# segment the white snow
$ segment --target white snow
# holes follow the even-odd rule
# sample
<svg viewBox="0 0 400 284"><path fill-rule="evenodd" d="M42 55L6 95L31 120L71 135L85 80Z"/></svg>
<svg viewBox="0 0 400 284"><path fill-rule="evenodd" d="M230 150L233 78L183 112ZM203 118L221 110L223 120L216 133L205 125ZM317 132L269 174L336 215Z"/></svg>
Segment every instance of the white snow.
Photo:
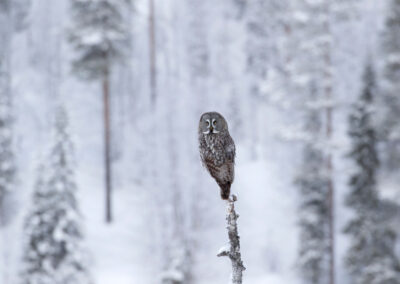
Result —
<svg viewBox="0 0 400 284"><path fill-rule="evenodd" d="M159 284L161 278L168 276L178 280L183 277L181 269L165 269L172 259L165 259L164 252L177 246L170 238L178 222L182 229L192 228L183 241L195 240L193 251L195 284L213 284L228 283L231 267L228 259L216 257L215 253L227 240L225 224L226 206L220 199L218 186L200 164L197 145L197 123L202 111L218 110L227 118L237 154L233 191L238 197L236 204L243 262L247 269L244 273L245 284L301 284L296 264L298 249L298 192L293 183L298 164L298 142L314 139L298 129L302 119L296 112L301 98L295 87L307 88L313 77L305 72L297 75L293 60L297 59L308 69L308 57L301 40L287 48L288 37L281 24L268 26L271 17L264 17L267 29L265 37L250 40L246 24L248 15L241 19L232 16L238 7L229 5L241 1L157 1L157 47L159 100L156 108L150 108L148 72L148 0L137 0L130 21L133 38L129 59L113 67L111 81L113 128L113 223L107 225L104 220L104 194L102 106L100 81L82 82L72 76L70 62L73 53L64 31L70 25L69 0L49 1L31 1L29 28L13 36L12 51L15 133L6 128L0 135L13 136L18 164L17 215L11 226L1 231L0 252L0 284L8 275L15 284L21 267L21 245L23 220L30 207L32 189L38 176L36 168L52 138L50 128L57 100L65 102L71 118L71 133L74 138L78 203L83 218L84 244L90 253L90 271L95 284ZM360 65L364 62L367 45L374 53L377 45L377 28L369 23L383 19L382 11L364 1L365 7L359 21L334 26L333 37L324 36L306 46L313 55L315 44L332 44L334 66L332 79L335 95L334 100L318 99L309 106L315 108L335 107L333 141L321 141L321 147L331 147L334 155L336 196L337 271L339 283L347 284L347 274L342 262L347 242L341 231L350 213L343 209L343 199L347 190L347 178L351 169L345 158L348 148L347 133L347 106L358 96ZM259 63L267 69L262 80L249 72L247 52L256 45L269 57ZM306 26L315 20L302 9L284 16ZM398 182L385 180L383 197L399 200ZM101 34L89 32L82 43L89 45L97 43L103 38ZM179 193L183 206L176 212L175 193ZM282 66L290 75L290 87L281 70ZM61 240L64 236L61 230L53 232L56 239ZM260 91L259 97L253 94L252 81ZM174 222L173 213L182 215L182 221ZM395 63L400 59L396 56L388 59ZM120 37L117 33L106 35L112 38ZM192 59L193 54L205 55ZM2 257L9 253L7 262ZM41 222L36 218L31 224ZM2 170L10 166L2 164Z"/></svg>
<svg viewBox="0 0 400 284"><path fill-rule="evenodd" d="M218 250L217 256L218 255L228 253L229 253L230 249L231 248L227 245L222 247Z"/></svg>

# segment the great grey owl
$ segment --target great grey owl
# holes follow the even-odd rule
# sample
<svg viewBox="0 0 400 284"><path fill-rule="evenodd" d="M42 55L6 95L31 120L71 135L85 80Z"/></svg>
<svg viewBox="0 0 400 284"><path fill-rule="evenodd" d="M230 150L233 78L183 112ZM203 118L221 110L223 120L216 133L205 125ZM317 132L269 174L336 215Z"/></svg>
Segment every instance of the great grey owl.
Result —
<svg viewBox="0 0 400 284"><path fill-rule="evenodd" d="M199 147L201 159L203 164L211 175L219 185L220 189L221 198L225 200L229 199L231 185L234 179L235 144L228 131L228 125L224 117L220 114L216 112L207 112L202 115L200 119L198 131Z"/></svg>

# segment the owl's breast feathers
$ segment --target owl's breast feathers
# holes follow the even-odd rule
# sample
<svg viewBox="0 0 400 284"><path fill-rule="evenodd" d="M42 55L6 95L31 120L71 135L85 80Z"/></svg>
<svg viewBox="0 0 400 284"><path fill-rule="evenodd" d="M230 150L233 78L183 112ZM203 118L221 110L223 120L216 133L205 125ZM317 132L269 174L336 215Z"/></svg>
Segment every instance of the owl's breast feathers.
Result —
<svg viewBox="0 0 400 284"><path fill-rule="evenodd" d="M228 134L223 137L220 135L204 135L200 138L201 157L203 164L209 172L217 181L219 183L233 182L234 173L235 146L231 137Z"/></svg>
<svg viewBox="0 0 400 284"><path fill-rule="evenodd" d="M220 166L225 163L225 153L224 146L221 139L216 135L205 135L206 151L206 156L214 161L215 166Z"/></svg>

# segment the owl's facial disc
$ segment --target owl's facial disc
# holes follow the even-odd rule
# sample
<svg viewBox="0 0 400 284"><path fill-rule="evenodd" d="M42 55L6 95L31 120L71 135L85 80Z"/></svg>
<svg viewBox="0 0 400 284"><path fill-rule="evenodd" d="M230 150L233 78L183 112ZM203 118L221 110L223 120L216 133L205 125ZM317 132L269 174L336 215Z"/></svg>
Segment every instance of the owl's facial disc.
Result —
<svg viewBox="0 0 400 284"><path fill-rule="evenodd" d="M205 135L212 134L217 134L221 131L216 130L217 124L217 123L216 119L209 120L211 119L205 119L205 121L206 131L203 131L203 134L207 134Z"/></svg>
<svg viewBox="0 0 400 284"><path fill-rule="evenodd" d="M220 132L221 131L219 131L215 129L216 125L217 124L216 119L212 119L211 128L211 132L217 134Z"/></svg>

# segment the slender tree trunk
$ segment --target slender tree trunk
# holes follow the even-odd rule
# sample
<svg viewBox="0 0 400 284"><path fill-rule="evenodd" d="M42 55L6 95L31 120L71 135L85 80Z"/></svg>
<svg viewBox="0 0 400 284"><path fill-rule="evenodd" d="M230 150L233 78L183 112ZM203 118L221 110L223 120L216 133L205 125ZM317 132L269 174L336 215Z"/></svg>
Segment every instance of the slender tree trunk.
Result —
<svg viewBox="0 0 400 284"><path fill-rule="evenodd" d="M328 153L327 162L327 168L329 177L328 186L328 191L329 213L329 238L330 262L329 267L330 265L329 274L330 284L334 284L335 282L335 246L334 223L334 205L335 207L334 200L334 187L332 177L333 166L332 163L332 155ZM329 113L328 111L328 116L330 116Z"/></svg>
<svg viewBox="0 0 400 284"><path fill-rule="evenodd" d="M111 166L110 147L111 145L110 140L111 136L110 121L110 105L109 82L109 73L106 69L103 79L102 83L103 91L103 108L104 114L103 112L104 120L104 158L105 166L104 164L105 174L105 185L106 195L105 193L106 220L107 224L112 222L112 183Z"/></svg>
<svg viewBox="0 0 400 284"><path fill-rule="evenodd" d="M226 217L227 223L227 228L229 240L229 247L225 247L221 248L217 255L219 257L223 256L227 256L231 260L232 268L232 284L242 284L242 280L243 272L246 268L244 267L243 262L241 257L240 244L240 238L238 232L237 220L239 216L235 211L234 204L237 200L236 195L231 195L233 196L229 199L227 208L228 210Z"/></svg>
<svg viewBox="0 0 400 284"><path fill-rule="evenodd" d="M329 211L329 239L330 261L330 267L329 271L330 275L330 284L335 284L335 246L334 223L334 206L335 208L334 199L334 191L333 176L332 178L333 172L333 166L331 149L329 149L329 154L328 152L326 160L327 165L328 181L328 199L329 205L328 203ZM327 120L326 131L327 141L332 141L332 134L333 130L332 125L332 108L333 107L329 106L326 111ZM326 91L327 97L331 100L331 87L329 86Z"/></svg>
<svg viewBox="0 0 400 284"><path fill-rule="evenodd" d="M331 148L329 148L326 159L326 165L328 177L328 194L329 222L329 252L330 256L329 265L329 284L335 284L335 246L334 223L334 196L333 171L333 166ZM325 51L325 95L328 102L328 106L326 110L326 136L328 143L332 140L333 127L332 124L333 109L332 102L332 78L331 69L332 65L331 52L331 46L328 42ZM327 18L325 24L325 29L327 34L331 36L330 24L329 19L330 9L329 4L327 4L326 11Z"/></svg>
<svg viewBox="0 0 400 284"><path fill-rule="evenodd" d="M154 0L149 0L149 50L150 56L149 61L150 59L150 88L151 102L152 106L154 106L156 102L157 94L157 90L156 86L157 84L156 79L157 81L156 74L156 48L155 31L154 4Z"/></svg>
<svg viewBox="0 0 400 284"><path fill-rule="evenodd" d="M4 41L0 43L0 99L2 106L11 109L12 100L11 85L11 51L12 33L11 20L12 22L11 13L11 8L12 2L4 3L4 7L0 5L0 9L5 9L0 12L0 41ZM14 193L8 190L12 190L7 185L0 187L0 230L2 242L0 249L2 252L1 259L2 257L3 267L0 271L2 274L2 280L4 284L9 284L11 276L9 269L6 268L10 266L10 252L12 248L7 245L9 241L8 232L9 228L7 226L9 222L10 214L7 210L9 210L6 205L8 196ZM1 161L4 163L7 161Z"/></svg>

